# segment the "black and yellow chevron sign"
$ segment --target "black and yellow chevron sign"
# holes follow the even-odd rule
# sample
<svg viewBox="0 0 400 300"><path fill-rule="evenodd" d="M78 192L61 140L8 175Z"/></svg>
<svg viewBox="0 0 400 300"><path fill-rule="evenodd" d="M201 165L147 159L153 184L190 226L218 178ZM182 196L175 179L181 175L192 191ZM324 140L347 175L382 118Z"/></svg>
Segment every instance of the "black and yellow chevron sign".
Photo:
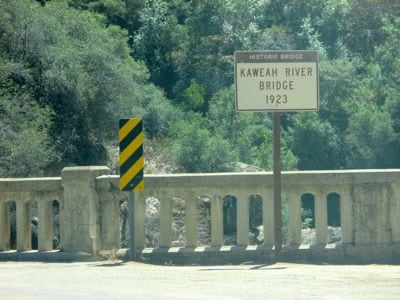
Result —
<svg viewBox="0 0 400 300"><path fill-rule="evenodd" d="M119 145L120 153L119 157L120 175L120 182L119 186L121 191L134 191L139 192L144 190L144 174L143 137L143 127L142 120L138 118L133 118L131 119L119 119Z"/></svg>

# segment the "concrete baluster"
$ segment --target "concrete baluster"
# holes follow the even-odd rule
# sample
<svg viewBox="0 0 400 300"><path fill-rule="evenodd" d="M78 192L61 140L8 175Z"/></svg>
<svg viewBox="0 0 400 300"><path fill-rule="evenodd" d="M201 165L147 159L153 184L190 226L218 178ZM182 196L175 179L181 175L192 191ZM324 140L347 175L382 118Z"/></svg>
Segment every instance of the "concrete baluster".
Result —
<svg viewBox="0 0 400 300"><path fill-rule="evenodd" d="M292 245L299 245L301 242L301 228L302 230L301 221L301 203L299 194L294 192L290 192L288 198L288 211L289 209L288 215L289 243Z"/></svg>
<svg viewBox="0 0 400 300"><path fill-rule="evenodd" d="M223 245L224 240L223 239L223 199L219 196L214 196L211 200L211 242L212 246L218 247Z"/></svg>
<svg viewBox="0 0 400 300"><path fill-rule="evenodd" d="M31 250L31 204L25 200L16 200L16 211L17 243L17 251L27 251Z"/></svg>
<svg viewBox="0 0 400 300"><path fill-rule="evenodd" d="M247 246L249 243L249 199L248 195L244 192L240 191L237 198L237 245L240 246Z"/></svg>
<svg viewBox="0 0 400 300"><path fill-rule="evenodd" d="M6 251L10 249L10 215L9 217L10 211L10 203L8 202L0 202L0 251Z"/></svg>
<svg viewBox="0 0 400 300"><path fill-rule="evenodd" d="M315 214L316 237L316 243L319 244L325 244L327 243L328 235L328 228L327 205L327 198L326 193L319 192L314 194Z"/></svg>
<svg viewBox="0 0 400 300"><path fill-rule="evenodd" d="M171 203L172 197L171 199L169 195L167 195L160 199L160 247L169 247L171 246L172 234L172 218Z"/></svg>
<svg viewBox="0 0 400 300"><path fill-rule="evenodd" d="M263 200L263 216L264 238L264 244L267 245L274 245L275 241L274 236L274 213L273 192L274 191L270 190L267 192L262 194L261 196Z"/></svg>
<svg viewBox="0 0 400 300"><path fill-rule="evenodd" d="M99 192L100 202L101 226L101 250L108 250L117 249L120 247L121 237L121 232L119 224L120 214L121 214L119 201L116 200L111 193L104 191Z"/></svg>
<svg viewBox="0 0 400 300"><path fill-rule="evenodd" d="M186 247L193 248L197 247L198 239L197 225L198 221L197 206L197 201L196 203L197 198L194 196L195 195L191 193L185 197L186 215L185 219L186 223Z"/></svg>
<svg viewBox="0 0 400 300"><path fill-rule="evenodd" d="M340 190L340 205L341 225L342 239L342 243L353 243L353 225L352 221L353 217L353 213L352 202L349 189L344 188Z"/></svg>
<svg viewBox="0 0 400 300"><path fill-rule="evenodd" d="M44 201L44 199L40 199L43 201L38 200L38 251L48 251L53 249L52 240L53 235L52 232L52 204L51 200Z"/></svg>

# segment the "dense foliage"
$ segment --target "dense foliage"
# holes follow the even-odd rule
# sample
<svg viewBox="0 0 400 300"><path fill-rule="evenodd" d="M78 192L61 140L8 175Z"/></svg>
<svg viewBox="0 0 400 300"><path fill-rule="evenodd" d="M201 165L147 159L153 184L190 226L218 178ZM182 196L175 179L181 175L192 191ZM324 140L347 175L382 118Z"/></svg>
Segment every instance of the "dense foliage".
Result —
<svg viewBox="0 0 400 300"><path fill-rule="evenodd" d="M390 0L88 0L0 0L0 176L33 176L67 164L106 164L109 160L106 146L117 144L117 120L122 117L143 117L148 147L173 160L180 171L195 172L229 171L238 161L271 170L272 142L271 115L267 113L236 113L234 107L233 68L233 51L240 50L314 49L320 53L320 110L316 112L282 114L282 166L288 169L400 168L400 4Z"/></svg>

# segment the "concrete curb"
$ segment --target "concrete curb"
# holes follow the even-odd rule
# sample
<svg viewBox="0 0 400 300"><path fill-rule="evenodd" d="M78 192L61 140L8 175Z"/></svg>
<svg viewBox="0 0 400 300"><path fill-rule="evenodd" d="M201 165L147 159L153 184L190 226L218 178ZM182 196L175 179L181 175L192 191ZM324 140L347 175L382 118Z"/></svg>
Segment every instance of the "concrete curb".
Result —
<svg viewBox="0 0 400 300"><path fill-rule="evenodd" d="M51 251L41 252L32 250L34 251L19 252L17 251L12 251L0 252L0 261L16 261L27 262L31 261L40 262L73 262L90 261L94 261L97 259L88 253L82 252L65 252L54 250L56 251Z"/></svg>
<svg viewBox="0 0 400 300"><path fill-rule="evenodd" d="M284 247L279 257L276 257L274 250L271 246L233 246L211 247L183 248L176 247L168 248L152 248L138 249L137 254L137 261L155 264L188 265L213 265L236 264L250 263L267 264L278 262L324 264L400 264L400 244L393 244L391 245L384 244L380 245L366 245L362 246L344 245L306 245L288 246ZM119 249L115 255L120 259L125 260L129 260L129 249Z"/></svg>
<svg viewBox="0 0 400 300"><path fill-rule="evenodd" d="M225 246L217 247L205 246L193 248L174 247L168 248L152 248L138 249L136 261L153 264L166 265L221 265L255 263L260 264L269 264L279 262L322 264L396 264L400 265L400 243L394 244L386 244L355 246L350 244L338 245L297 245L283 247L281 254L277 258L272 246ZM127 261L131 260L129 256L129 249L121 249L117 250L106 250L100 251L96 257L84 252L64 252L55 250L46 252L32 251L21 252L13 251L0 252L0 261L25 261L60 262L79 262L83 261L120 260Z"/></svg>

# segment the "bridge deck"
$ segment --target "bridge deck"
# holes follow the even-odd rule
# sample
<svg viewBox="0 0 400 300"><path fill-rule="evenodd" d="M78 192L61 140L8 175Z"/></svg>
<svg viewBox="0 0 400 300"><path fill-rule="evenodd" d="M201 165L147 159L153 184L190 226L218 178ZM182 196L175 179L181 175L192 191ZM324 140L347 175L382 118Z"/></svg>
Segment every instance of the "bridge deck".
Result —
<svg viewBox="0 0 400 300"><path fill-rule="evenodd" d="M307 265L283 263L267 265L196 266L185 267L152 265L129 262L125 263L117 261L103 261L100 262L50 263L26 262L1 262L0 298L5 299L194 299L336 299L398 299L400 292L400 266L382 265L373 265L355 266Z"/></svg>

